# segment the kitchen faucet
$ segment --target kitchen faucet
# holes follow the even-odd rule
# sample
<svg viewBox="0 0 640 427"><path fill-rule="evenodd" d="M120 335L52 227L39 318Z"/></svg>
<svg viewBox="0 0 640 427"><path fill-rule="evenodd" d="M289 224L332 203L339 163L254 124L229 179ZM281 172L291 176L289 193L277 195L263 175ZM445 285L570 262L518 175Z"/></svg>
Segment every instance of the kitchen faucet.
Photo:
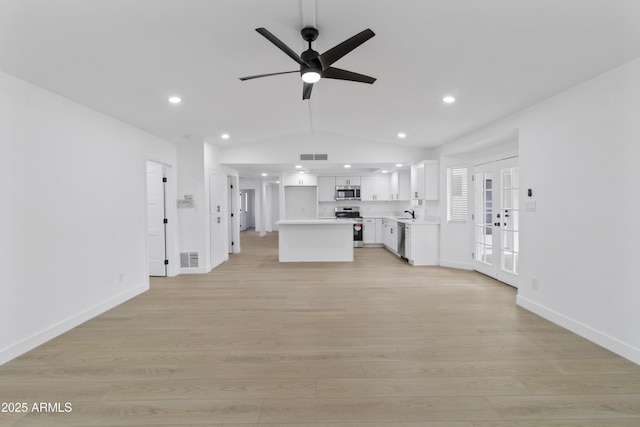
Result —
<svg viewBox="0 0 640 427"><path fill-rule="evenodd" d="M411 214L413 220L414 218L415 220L415 211L413 210L406 210L403 212Z"/></svg>

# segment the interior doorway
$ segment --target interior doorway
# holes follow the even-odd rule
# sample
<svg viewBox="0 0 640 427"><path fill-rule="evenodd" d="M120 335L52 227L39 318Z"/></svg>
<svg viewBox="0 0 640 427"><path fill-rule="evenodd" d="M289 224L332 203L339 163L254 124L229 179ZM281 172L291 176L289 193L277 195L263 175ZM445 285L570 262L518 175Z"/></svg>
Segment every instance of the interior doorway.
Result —
<svg viewBox="0 0 640 427"><path fill-rule="evenodd" d="M254 229L256 224L255 201L255 189L240 189L240 205L239 218L240 226L239 224L240 231L244 231L250 229Z"/></svg>
<svg viewBox="0 0 640 427"><path fill-rule="evenodd" d="M519 221L520 217L519 202L519 178L518 157L507 159L475 166L473 178L475 193L474 227L475 231L474 269L482 273L515 287L518 287L519 257Z"/></svg>
<svg viewBox="0 0 640 427"><path fill-rule="evenodd" d="M147 161L147 254L148 272L149 276L156 276L167 277L167 248L166 241L167 239L166 190L168 178L168 169L165 165L151 161Z"/></svg>

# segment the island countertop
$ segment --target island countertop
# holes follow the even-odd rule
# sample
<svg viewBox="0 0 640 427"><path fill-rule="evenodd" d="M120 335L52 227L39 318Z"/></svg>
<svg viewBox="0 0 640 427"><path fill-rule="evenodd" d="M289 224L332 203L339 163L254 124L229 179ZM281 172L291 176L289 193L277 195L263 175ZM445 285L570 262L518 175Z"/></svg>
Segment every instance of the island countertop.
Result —
<svg viewBox="0 0 640 427"><path fill-rule="evenodd" d="M294 220L281 220L276 222L279 229L279 262L353 262L353 232L354 222L349 220L323 219L296 219Z"/></svg>

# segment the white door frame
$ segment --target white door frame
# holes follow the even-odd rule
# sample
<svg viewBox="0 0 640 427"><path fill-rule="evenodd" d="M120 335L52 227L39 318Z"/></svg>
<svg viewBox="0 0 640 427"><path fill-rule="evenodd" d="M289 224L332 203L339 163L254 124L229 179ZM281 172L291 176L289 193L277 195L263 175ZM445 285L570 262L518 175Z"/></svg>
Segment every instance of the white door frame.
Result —
<svg viewBox="0 0 640 427"><path fill-rule="evenodd" d="M229 225L228 230L229 234L228 243L228 253L232 254L240 252L240 243L239 234L240 228L239 223L240 219L239 196L238 177L233 175L228 175L228 207L229 205L228 215Z"/></svg>
<svg viewBox="0 0 640 427"><path fill-rule="evenodd" d="M147 211L146 222L146 247L147 271L149 276L167 277L168 273L168 247L167 243L168 237L168 231L167 186L169 167L164 164L147 159L146 164L146 184L145 191ZM154 213L153 221L150 217L151 211L149 205L150 188L149 175L150 168L159 168L162 176L162 194L158 195L160 199L161 209ZM155 238L150 238L150 227L152 222L156 225L160 225Z"/></svg>

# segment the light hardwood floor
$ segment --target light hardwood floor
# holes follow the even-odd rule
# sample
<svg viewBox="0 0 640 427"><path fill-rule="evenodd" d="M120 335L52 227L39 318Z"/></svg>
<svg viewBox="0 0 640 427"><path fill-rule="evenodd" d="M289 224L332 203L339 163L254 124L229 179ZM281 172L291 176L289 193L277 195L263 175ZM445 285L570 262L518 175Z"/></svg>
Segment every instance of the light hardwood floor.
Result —
<svg viewBox="0 0 640 427"><path fill-rule="evenodd" d="M544 320L515 305L516 290L477 273L436 267L412 267L381 248L357 249L354 263L278 264L276 233L260 239L254 232L244 232L241 241L243 252L208 274L152 279L150 291L0 367L0 402L27 402L30 413L0 413L1 426L136 426L241 425L353 427L369 426L432 427L623 427L640 426L640 367ZM31 411L33 402L70 402L72 410L67 413L40 413Z"/></svg>

